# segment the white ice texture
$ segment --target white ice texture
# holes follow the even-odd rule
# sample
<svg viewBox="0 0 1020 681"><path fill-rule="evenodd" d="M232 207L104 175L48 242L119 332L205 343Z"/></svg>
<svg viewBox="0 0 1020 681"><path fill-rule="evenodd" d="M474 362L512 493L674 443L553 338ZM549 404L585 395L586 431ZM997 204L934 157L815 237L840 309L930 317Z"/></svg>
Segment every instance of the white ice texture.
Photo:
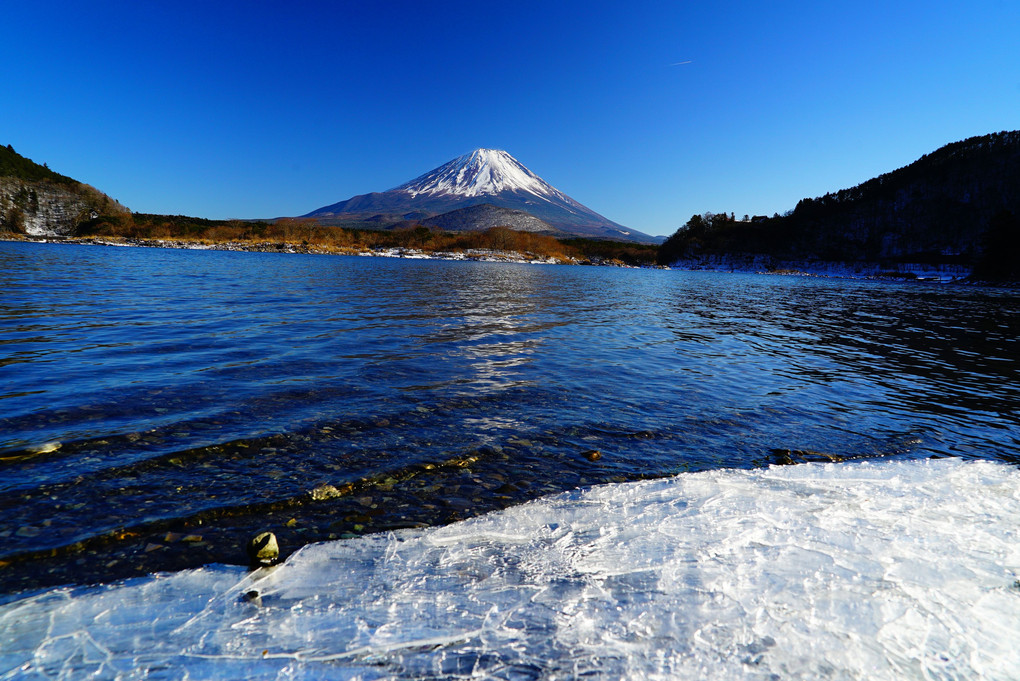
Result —
<svg viewBox="0 0 1020 681"><path fill-rule="evenodd" d="M57 589L0 606L0 678L384 679L389 678L622 679L1020 679L1020 591L1014 583L1020 566L1020 472L1008 465L985 461L933 460L806 465L684 474L671 479L602 486L543 499L449 526L307 546L281 566L253 573L222 566L148 577L110 586ZM262 605L243 600L242 594L258 590Z"/></svg>

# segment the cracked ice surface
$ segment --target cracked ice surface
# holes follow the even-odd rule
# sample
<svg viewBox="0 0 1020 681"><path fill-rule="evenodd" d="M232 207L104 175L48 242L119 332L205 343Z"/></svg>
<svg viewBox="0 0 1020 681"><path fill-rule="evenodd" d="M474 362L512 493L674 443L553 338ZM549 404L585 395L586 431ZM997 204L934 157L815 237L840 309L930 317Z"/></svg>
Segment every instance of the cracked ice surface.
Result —
<svg viewBox="0 0 1020 681"><path fill-rule="evenodd" d="M1020 566L1020 473L1006 464L947 460L792 465L751 471L720 470L562 494L449 526L308 546L277 568L248 574L238 568L218 566L97 587L54 590L0 605L0 678L354 678L539 678L898 679L1015 678L1020 665L1020 591L1014 585ZM261 592L261 607L241 598L252 589Z"/></svg>

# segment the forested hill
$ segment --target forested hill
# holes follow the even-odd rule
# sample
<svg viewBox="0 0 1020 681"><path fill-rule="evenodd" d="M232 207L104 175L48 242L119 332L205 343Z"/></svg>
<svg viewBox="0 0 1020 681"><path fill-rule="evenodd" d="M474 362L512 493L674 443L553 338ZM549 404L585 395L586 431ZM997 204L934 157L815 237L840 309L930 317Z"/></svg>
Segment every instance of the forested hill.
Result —
<svg viewBox="0 0 1020 681"><path fill-rule="evenodd" d="M867 181L855 187L802 201L787 215L739 221L725 214L696 216L664 244L659 260L664 262L697 255L753 253L783 258L834 261L874 261L978 264L995 247L1016 245L1016 217L1020 215L1020 130L987 135L949 144L905 167Z"/></svg>
<svg viewBox="0 0 1020 681"><path fill-rule="evenodd" d="M6 146L0 146L0 177L7 177L30 181L49 181L64 184L77 184L75 180L50 170L47 165L40 165L32 160L19 155L10 144Z"/></svg>

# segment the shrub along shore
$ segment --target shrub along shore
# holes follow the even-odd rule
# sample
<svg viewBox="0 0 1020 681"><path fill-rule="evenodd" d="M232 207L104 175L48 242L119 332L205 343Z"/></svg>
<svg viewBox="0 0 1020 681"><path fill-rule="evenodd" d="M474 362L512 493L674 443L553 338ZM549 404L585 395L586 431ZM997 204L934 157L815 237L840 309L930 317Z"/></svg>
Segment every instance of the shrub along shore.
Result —
<svg viewBox="0 0 1020 681"><path fill-rule="evenodd" d="M272 222L230 220L223 221L177 216L129 214L101 217L80 225L71 236L44 239L76 243L181 248L203 248L221 250L359 255L379 255L512 260L516 261L629 266L655 266L658 246L577 238L559 239L552 236L497 227L477 232L447 232L418 225L409 225L394 229L371 229L363 225L322 225L313 220L283 219Z"/></svg>

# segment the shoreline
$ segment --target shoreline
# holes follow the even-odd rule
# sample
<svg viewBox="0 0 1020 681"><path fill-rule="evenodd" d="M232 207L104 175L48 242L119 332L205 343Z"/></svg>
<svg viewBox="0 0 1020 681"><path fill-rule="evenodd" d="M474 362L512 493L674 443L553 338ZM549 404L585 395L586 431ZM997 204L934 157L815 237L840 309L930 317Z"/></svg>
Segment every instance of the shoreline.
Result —
<svg viewBox="0 0 1020 681"><path fill-rule="evenodd" d="M897 263L885 263L873 261L782 260L767 256L748 254L735 254L680 258L670 264L674 270L697 271L795 276L868 281L951 284L970 283L983 283L971 281L972 268L955 264Z"/></svg>
<svg viewBox="0 0 1020 681"><path fill-rule="evenodd" d="M0 234L0 241L86 245L119 247L160 248L187 250L207 250L241 252L299 254L312 255L336 255L366 257L384 257L409 259L515 263L519 264L605 266L633 269L672 269L665 266L640 267L613 260L542 256L530 253L483 249L471 249L452 251L429 251L404 247L364 248L341 248L284 241L233 241L213 242L198 240L125 237L82 237L51 235L26 235Z"/></svg>
<svg viewBox="0 0 1020 681"><path fill-rule="evenodd" d="M846 280L982 286L997 288L1020 288L1020 282L978 281L971 279L970 269L958 266L927 266L908 263L895 270L873 262L783 261L769 266L764 259L752 258L732 259L723 257L682 259L668 265L632 265L616 260L593 257L582 259L567 256L557 257L491 249L469 249L450 251L392 247L367 248L326 246L288 241L226 241L216 242L175 238L105 237L84 237L53 235L31 235L0 233L0 241L189 250L207 250L240 252L399 258L407 259L511 263L518 264L616 267L628 269L649 269L775 276L788 276Z"/></svg>

